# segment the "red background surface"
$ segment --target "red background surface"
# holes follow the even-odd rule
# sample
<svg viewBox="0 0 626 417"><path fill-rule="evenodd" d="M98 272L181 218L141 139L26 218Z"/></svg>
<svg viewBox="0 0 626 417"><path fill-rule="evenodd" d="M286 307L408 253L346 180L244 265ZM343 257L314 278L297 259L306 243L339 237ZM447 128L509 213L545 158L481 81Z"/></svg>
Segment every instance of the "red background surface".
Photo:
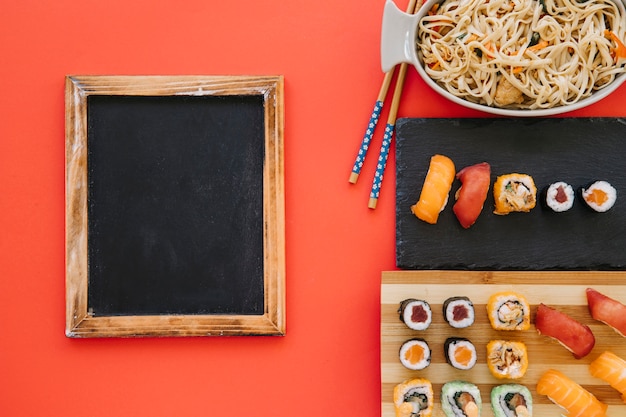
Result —
<svg viewBox="0 0 626 417"><path fill-rule="evenodd" d="M383 0L305 1L232 1L22 0L3 2L0 25L0 416L295 416L376 416L380 415L379 322L380 272L395 269L394 162L391 156L377 210L366 208L382 131L379 127L358 184L350 185L347 179L382 79L379 61L379 40ZM114 339L70 340L64 334L64 76L68 74L118 74L285 75L285 128L287 299L287 335L283 337L249 337ZM446 102L429 90L410 68L399 113L399 117L431 117L484 116ZM621 87L616 94L591 107L565 116L625 116Z"/></svg>

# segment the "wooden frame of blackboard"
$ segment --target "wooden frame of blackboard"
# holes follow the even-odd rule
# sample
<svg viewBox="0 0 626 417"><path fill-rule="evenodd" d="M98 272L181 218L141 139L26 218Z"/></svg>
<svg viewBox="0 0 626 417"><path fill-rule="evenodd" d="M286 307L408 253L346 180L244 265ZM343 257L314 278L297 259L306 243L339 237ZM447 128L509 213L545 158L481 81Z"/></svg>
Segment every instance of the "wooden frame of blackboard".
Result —
<svg viewBox="0 0 626 417"><path fill-rule="evenodd" d="M284 123L283 76L67 76L65 89L66 117L66 336L74 338L95 337L180 336L198 336L285 335L285 266L283 129ZM88 166L88 98L95 95L102 96L156 97L167 96L262 96L264 121L263 190L262 216L263 234L263 314L179 314L121 315L104 316L94 315L90 308L88 297L90 278L88 260L88 190L90 182Z"/></svg>

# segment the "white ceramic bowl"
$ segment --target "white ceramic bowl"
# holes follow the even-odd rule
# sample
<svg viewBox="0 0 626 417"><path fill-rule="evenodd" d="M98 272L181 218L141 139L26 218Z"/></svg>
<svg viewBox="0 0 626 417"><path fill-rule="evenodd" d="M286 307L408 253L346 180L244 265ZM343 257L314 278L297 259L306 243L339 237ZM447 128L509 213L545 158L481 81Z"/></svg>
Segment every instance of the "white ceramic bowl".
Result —
<svg viewBox="0 0 626 417"><path fill-rule="evenodd" d="M381 41L381 62L383 72L388 72L396 65L402 63L412 64L423 79L432 89L451 101L472 109L498 115L516 117L531 117L555 115L579 109L597 102L615 91L626 79L626 72L617 76L611 84L587 97L572 104L553 107L554 108L532 110L526 109L508 109L484 105L471 102L450 93L444 88L436 83L425 71L418 55L415 45L418 23L431 7L442 0L427 0L416 14L411 15L400 10L391 0L387 0L384 8Z"/></svg>

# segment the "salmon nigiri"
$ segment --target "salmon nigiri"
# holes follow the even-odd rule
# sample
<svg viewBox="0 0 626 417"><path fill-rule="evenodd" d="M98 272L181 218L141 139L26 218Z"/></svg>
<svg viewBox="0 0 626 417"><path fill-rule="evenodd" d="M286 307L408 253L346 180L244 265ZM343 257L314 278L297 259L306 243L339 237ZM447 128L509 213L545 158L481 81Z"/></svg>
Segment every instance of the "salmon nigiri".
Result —
<svg viewBox="0 0 626 417"><path fill-rule="evenodd" d="M620 357L609 351L605 351L589 365L589 369L592 376L599 378L607 382L612 387L622 394L622 399L626 404L626 361Z"/></svg>
<svg viewBox="0 0 626 417"><path fill-rule="evenodd" d="M411 206L411 210L415 216L424 221L431 224L437 223L439 214L445 207L447 203L450 190L455 177L455 167L453 161L446 156L437 154L431 157L429 168L420 195L419 199L415 205Z"/></svg>
<svg viewBox="0 0 626 417"><path fill-rule="evenodd" d="M567 411L567 417L605 417L606 413L607 405L599 401L595 396L578 384L557 370L551 369L543 374L538 381L536 389L538 394L547 396L553 402Z"/></svg>
<svg viewBox="0 0 626 417"><path fill-rule="evenodd" d="M593 318L606 324L612 328L621 335L626 337L626 305L617 300L611 298L591 288L587 288L586 292L588 304L588 308Z"/></svg>

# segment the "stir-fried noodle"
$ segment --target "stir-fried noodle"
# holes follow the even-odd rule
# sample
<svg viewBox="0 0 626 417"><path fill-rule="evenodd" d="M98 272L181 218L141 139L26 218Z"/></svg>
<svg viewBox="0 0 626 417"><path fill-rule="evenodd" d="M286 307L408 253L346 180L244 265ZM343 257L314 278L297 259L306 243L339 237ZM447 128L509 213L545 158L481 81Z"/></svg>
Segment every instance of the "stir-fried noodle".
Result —
<svg viewBox="0 0 626 417"><path fill-rule="evenodd" d="M569 0L448 0L433 8L419 23L417 39L418 52L423 60L427 74L452 94L470 101L491 106L524 109L550 108L573 103L608 85L619 74L625 71L626 51L620 39L624 39L626 28L624 4L619 0L589 0L585 1Z"/></svg>

